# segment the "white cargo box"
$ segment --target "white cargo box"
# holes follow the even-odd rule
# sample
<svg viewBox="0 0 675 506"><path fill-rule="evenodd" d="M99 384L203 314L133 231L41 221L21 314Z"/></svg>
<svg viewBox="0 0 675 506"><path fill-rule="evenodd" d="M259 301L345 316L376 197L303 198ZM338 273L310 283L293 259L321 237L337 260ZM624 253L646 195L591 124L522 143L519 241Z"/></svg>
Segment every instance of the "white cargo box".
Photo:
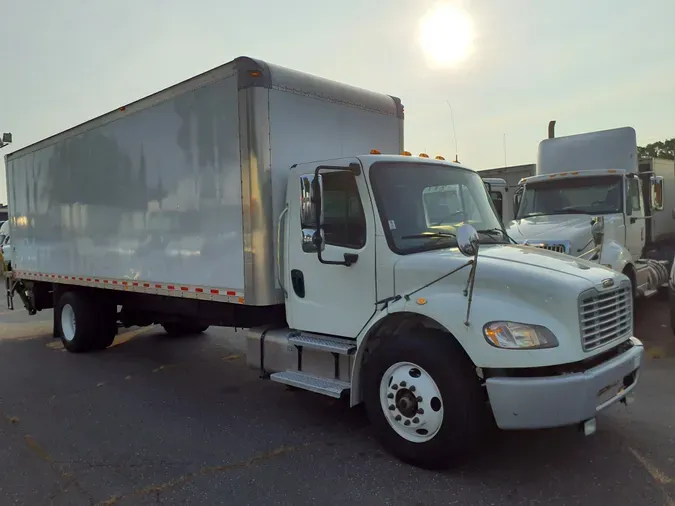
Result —
<svg viewBox="0 0 675 506"><path fill-rule="evenodd" d="M6 156L8 194L16 275L23 278L265 306L284 302L275 274L275 223L284 206L288 170L293 164L368 153L373 147L384 153L399 153L403 146L403 110L401 100L243 57Z"/></svg>

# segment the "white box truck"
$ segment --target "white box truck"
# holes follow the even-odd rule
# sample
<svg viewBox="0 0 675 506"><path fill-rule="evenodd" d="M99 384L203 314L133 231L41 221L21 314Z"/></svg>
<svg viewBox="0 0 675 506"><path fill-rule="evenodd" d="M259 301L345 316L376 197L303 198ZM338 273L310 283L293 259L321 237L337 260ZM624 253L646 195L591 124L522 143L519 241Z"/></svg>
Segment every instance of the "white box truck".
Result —
<svg viewBox="0 0 675 506"><path fill-rule="evenodd" d="M671 262L675 251L675 214L663 212L664 203L670 202L671 211L675 201L675 164L674 160L638 159L636 132L631 126L555 138L551 124L550 137L540 142L537 165L537 174L523 179L515 198L516 216L507 228L508 234L517 242L588 259L627 275L630 279L634 297L650 297L667 287Z"/></svg>
<svg viewBox="0 0 675 506"><path fill-rule="evenodd" d="M247 362L267 379L333 397L347 396L352 406L365 403L376 437L397 457L420 466L446 466L458 461L477 445L486 426L494 422L505 430L577 425L592 433L598 412L633 395L644 351L633 331L631 300L622 296L630 282L621 274L585 261L572 262L547 252L508 244L479 174L458 164L430 158L399 155L403 146L403 110L400 100L243 57L218 68L6 156L14 265L7 294L18 295L31 313L54 307L55 332L69 352L102 350L112 343L118 327L160 324L170 333L197 333L212 325L249 328ZM593 341L593 329L605 329L609 338L601 343Z"/></svg>

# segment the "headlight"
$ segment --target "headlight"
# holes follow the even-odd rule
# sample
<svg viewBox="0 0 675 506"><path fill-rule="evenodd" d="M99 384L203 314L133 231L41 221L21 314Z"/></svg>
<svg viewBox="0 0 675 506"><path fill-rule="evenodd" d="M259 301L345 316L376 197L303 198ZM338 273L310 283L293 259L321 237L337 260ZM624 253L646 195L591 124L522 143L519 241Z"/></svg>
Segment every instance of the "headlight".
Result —
<svg viewBox="0 0 675 506"><path fill-rule="evenodd" d="M489 344L499 348L510 349L537 349L557 347L559 343L557 339L550 330L542 326L536 325L529 325L515 322L501 321L487 323L483 329L484 336Z"/></svg>

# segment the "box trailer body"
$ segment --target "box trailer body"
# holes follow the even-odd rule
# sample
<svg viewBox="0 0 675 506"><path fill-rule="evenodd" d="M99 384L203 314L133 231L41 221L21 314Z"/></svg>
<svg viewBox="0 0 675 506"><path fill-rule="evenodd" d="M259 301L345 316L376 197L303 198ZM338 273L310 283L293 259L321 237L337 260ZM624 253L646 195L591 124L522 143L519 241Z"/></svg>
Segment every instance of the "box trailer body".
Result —
<svg viewBox="0 0 675 506"><path fill-rule="evenodd" d="M287 177L291 164L368 153L375 145L384 152L400 153L403 140L403 112L400 100L242 57L220 67L6 156L6 161L16 270L36 275L47 274L63 280L118 287L148 293L187 296L265 306L284 303L275 270L276 236L274 222L284 206Z"/></svg>
<svg viewBox="0 0 675 506"><path fill-rule="evenodd" d="M510 243L480 174L462 165L403 152L403 109L400 100L241 57L235 61L7 156L13 263L7 282L8 301L17 295L31 314L54 307L54 333L71 353L101 350L111 345L119 327L161 324L169 334L197 335L211 325L247 328L247 363L265 379L337 398L348 394L351 406L364 402L377 439L394 455L421 466L450 466L476 448L492 419L503 429L529 429L579 424L591 434L597 413L632 396L643 357L643 344L634 336L629 278L600 265ZM607 316L587 309L603 302L613 306ZM599 340L584 324L590 322L603 333Z"/></svg>
<svg viewBox="0 0 675 506"><path fill-rule="evenodd" d="M500 178L505 180L508 190L512 194L518 186L521 179L535 175L536 171L536 164L525 164L523 165L518 165L485 169L478 170L482 178Z"/></svg>

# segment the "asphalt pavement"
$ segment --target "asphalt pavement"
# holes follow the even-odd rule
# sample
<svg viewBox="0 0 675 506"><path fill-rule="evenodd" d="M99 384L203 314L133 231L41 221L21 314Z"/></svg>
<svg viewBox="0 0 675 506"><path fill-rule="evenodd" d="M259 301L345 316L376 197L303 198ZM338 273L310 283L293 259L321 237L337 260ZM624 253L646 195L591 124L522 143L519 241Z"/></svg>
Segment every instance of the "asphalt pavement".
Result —
<svg viewBox="0 0 675 506"><path fill-rule="evenodd" d="M30 318L21 308L11 313L0 302L0 460L0 504L113 505L176 504L205 505L441 505L565 505L675 505L675 340L669 325L665 300L654 300L639 306L636 333L647 344L648 356L633 405L615 407L598 418L598 433L586 438L574 428L529 432L498 432L482 452L460 469L430 473L404 464L386 455L372 439L363 409L349 409L345 403L258 379L258 372L247 369L243 352L245 332L212 328L204 335L177 339L167 337L160 328L133 329L119 335L113 347L103 352L84 355L69 354L50 336L51 318L49 311Z"/></svg>

